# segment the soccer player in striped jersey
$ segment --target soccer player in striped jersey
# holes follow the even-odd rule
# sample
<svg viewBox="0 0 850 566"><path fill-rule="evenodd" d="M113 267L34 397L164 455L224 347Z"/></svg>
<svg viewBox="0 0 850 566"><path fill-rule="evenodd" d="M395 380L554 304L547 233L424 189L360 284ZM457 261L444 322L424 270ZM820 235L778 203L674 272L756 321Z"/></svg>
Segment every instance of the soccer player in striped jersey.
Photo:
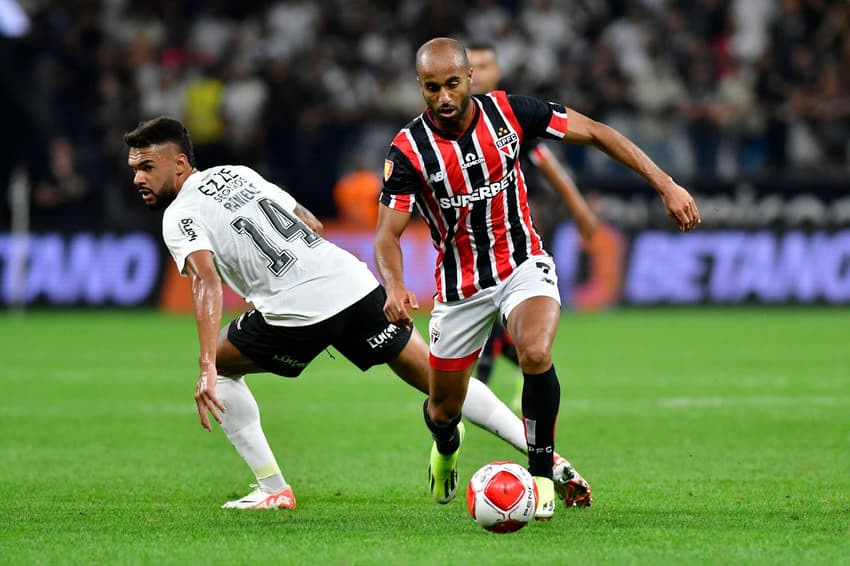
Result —
<svg viewBox="0 0 850 566"><path fill-rule="evenodd" d="M436 38L418 48L415 68L427 109L395 135L385 160L384 181L375 244L376 262L388 294L384 310L389 321L403 327L413 324L408 308L418 309L417 297L405 286L400 239L416 207L428 223L437 252L435 305L429 322L430 364L429 396L424 405L424 418L433 438L429 470L432 497L439 503L448 503L455 496L458 452L462 441L461 414L472 368L496 317L501 317L515 342L524 378L522 409L528 448L529 469L538 487L539 499L536 517L544 521L554 514L555 491L552 479L555 427L560 401L560 386L552 363L551 350L560 315L560 301L554 264L532 224L523 174L519 166L519 151L523 141L538 137L592 145L643 176L658 193L668 213L684 232L692 230L701 221L695 200L633 143L611 128L558 104L497 91L484 95L471 96L472 73L464 46L451 38Z"/></svg>
<svg viewBox="0 0 850 566"><path fill-rule="evenodd" d="M414 328L391 325L382 311L387 294L363 262L320 236L321 223L285 191L246 166L219 166L200 171L195 166L190 134L178 120L162 117L144 122L123 137L129 147L128 164L134 173L133 182L148 209L163 210L163 238L180 272L191 279L194 310L200 343L199 378L194 395L202 427L211 431L210 413L257 477L257 487L245 497L225 503L224 508L245 509L295 508L295 494L284 478L262 430L258 405L242 376L263 371L296 378L321 351L332 345L361 370L386 363L401 379L427 394L429 369L427 344ZM527 450L521 421L483 384L471 379L464 415L472 422L499 436L520 451ZM222 315L222 280L255 307L220 330ZM558 471L580 496L582 486L571 469Z"/></svg>

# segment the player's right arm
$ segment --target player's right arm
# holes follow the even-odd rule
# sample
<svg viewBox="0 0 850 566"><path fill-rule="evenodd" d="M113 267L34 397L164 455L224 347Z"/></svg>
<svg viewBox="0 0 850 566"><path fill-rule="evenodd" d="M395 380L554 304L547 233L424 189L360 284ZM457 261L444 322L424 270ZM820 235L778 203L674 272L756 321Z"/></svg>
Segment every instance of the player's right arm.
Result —
<svg viewBox="0 0 850 566"><path fill-rule="evenodd" d="M400 243L400 239L411 218L411 213L395 210L381 203L379 207L376 235L374 245L374 251L377 269L384 283L387 294L387 300L384 307L384 312L389 322L401 327L406 328L414 322L407 309L417 310L419 306L414 293L405 286L403 275L403 256Z"/></svg>
<svg viewBox="0 0 850 566"><path fill-rule="evenodd" d="M403 273L403 257L400 239L411 219L416 197L422 182L421 177L410 161L393 141L385 161L383 189L380 198L374 249L376 264L379 274L383 280L387 295L384 312L389 322L405 328L411 325L413 321L408 311L408 307L416 311L419 306L414 293L408 289L404 282Z"/></svg>
<svg viewBox="0 0 850 566"><path fill-rule="evenodd" d="M191 282L194 313L197 325L200 348L199 364L200 374L195 394L195 398L201 424L207 430L212 431L208 413L219 423L221 423L220 411L225 411L225 407L216 395L215 390L217 378L216 357L219 330L222 317L222 283L214 264L212 251L206 250L199 250L187 255L185 268Z"/></svg>

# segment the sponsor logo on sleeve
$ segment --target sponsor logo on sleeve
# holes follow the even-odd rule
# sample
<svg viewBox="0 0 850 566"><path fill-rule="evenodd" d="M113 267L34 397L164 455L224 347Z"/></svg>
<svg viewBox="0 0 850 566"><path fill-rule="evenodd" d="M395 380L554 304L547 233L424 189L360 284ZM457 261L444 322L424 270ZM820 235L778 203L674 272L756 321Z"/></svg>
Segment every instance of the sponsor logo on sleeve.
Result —
<svg viewBox="0 0 850 566"><path fill-rule="evenodd" d="M179 224L181 232L188 238L189 242L194 242L198 238L198 234L195 228L194 223L194 219L190 218L184 218L180 220Z"/></svg>

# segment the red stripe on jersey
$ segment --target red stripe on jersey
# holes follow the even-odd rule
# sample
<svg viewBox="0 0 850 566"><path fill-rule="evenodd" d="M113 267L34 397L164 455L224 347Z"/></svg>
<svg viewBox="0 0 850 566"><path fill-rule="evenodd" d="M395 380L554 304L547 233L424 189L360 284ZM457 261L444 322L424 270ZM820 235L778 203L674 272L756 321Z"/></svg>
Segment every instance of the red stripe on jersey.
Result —
<svg viewBox="0 0 850 566"><path fill-rule="evenodd" d="M415 167L419 163L419 159L408 138L403 129L395 137L392 142ZM413 194L394 194L390 196L389 207L395 210L406 212L412 212L415 204L415 198Z"/></svg>
<svg viewBox="0 0 850 566"><path fill-rule="evenodd" d="M514 164L516 179L516 191L515 200L521 220L523 232L528 239L528 250L530 255L539 255L542 251L542 243L533 227L527 200L527 190L520 166L519 159ZM499 110L504 118L518 133L522 141L522 129L504 91L496 91L489 94L496 102ZM505 278L513 271L512 257L505 264L499 264L498 273L500 280ZM511 195L503 191L501 200L504 204Z"/></svg>
<svg viewBox="0 0 850 566"><path fill-rule="evenodd" d="M531 256L545 254L543 250L542 242L536 231L533 226L529 204L528 206L527 190L524 177L521 173L519 163L518 159L516 163L517 175L517 191L519 195L520 211L530 244L529 249Z"/></svg>
<svg viewBox="0 0 850 566"><path fill-rule="evenodd" d="M411 161L414 165L418 161L406 132L408 131L404 128L395 136L391 143L400 149Z"/></svg>
<svg viewBox="0 0 850 566"><path fill-rule="evenodd" d="M434 194L423 178L423 190L418 194L423 212L429 215L433 221L428 223L437 229L442 241L446 241L447 229ZM418 149L414 145L409 129L403 129L395 137L392 143L404 154L420 175L424 175L424 164ZM443 296L444 282L441 271L443 251L435 245L438 254L436 262L435 276L437 296ZM397 210L404 210L393 205L397 199L403 197L409 197L410 207L406 212L413 212L414 200L413 195L393 195L390 205Z"/></svg>
<svg viewBox="0 0 850 566"><path fill-rule="evenodd" d="M412 213L414 208L414 195L410 194L391 194L389 204L388 202L388 207L394 210Z"/></svg>
<svg viewBox="0 0 850 566"><path fill-rule="evenodd" d="M428 215L427 221L429 225L436 228L440 235L440 241L446 241L447 230L441 214L433 191L429 189L423 190L420 194L423 213ZM444 252L435 242L434 246L437 252L435 272L436 289L437 297L444 297L443 293L445 285L442 273L443 260Z"/></svg>
<svg viewBox="0 0 850 566"><path fill-rule="evenodd" d="M447 225L438 205L434 192L424 179L425 171L425 166L422 159L421 150L415 147L413 137L409 129L404 129L396 138L404 145L396 145L408 158L423 178L423 190L419 193L423 201L421 205L423 209L423 213L427 215L426 221L439 233L441 241L446 241L448 230ZM443 250L435 244L438 255L436 260L435 277L437 296L442 297L445 285L442 270Z"/></svg>
<svg viewBox="0 0 850 566"><path fill-rule="evenodd" d="M496 265L495 274L498 279L503 279L513 268L511 261L512 250L510 250L506 219L507 212L504 199L508 197L506 192L502 192L501 198L497 197L490 199L490 213L489 217L493 236L492 250ZM475 133L485 159L490 178L499 179L505 175L505 165L503 156L496 147L494 134L490 129L489 121L481 119L477 127Z"/></svg>
<svg viewBox="0 0 850 566"><path fill-rule="evenodd" d="M559 138L563 138L567 131L568 127L568 117L566 113L559 112L553 108L552 111L552 116L546 131L550 134Z"/></svg>
<svg viewBox="0 0 850 566"><path fill-rule="evenodd" d="M421 160L410 139L408 134L408 130L404 129L399 132L392 141L392 145L396 146L405 156L421 175Z"/></svg>
<svg viewBox="0 0 850 566"><path fill-rule="evenodd" d="M522 127L514 113L505 91L494 91L490 94L496 102L501 112L509 122L512 128L516 131L520 138L520 142L524 139Z"/></svg>
<svg viewBox="0 0 850 566"><path fill-rule="evenodd" d="M473 353L458 359L451 359L439 358L429 353L429 360L431 368L441 371L459 371L467 368L473 364L478 358L481 349L478 349Z"/></svg>
<svg viewBox="0 0 850 566"><path fill-rule="evenodd" d="M459 289L463 297L470 297L478 290L475 285L476 265L468 229L468 207L460 207L455 209L458 215L456 221L454 240L458 254L460 273ZM432 136L443 162L443 169L446 173L446 183L452 195L467 194L471 192L467 181L462 172L461 161L457 153L456 146L454 142L435 136L429 130L429 136Z"/></svg>

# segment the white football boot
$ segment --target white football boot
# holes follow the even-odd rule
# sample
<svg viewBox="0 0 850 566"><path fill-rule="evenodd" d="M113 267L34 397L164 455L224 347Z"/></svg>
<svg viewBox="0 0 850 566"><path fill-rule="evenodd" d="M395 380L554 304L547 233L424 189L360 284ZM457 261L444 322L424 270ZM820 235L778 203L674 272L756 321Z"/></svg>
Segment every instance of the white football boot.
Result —
<svg viewBox="0 0 850 566"><path fill-rule="evenodd" d="M276 493L269 493L265 491L256 484L251 484L255 489L250 493L240 499L227 502L221 507L227 509L296 509L296 504L294 494L290 486Z"/></svg>
<svg viewBox="0 0 850 566"><path fill-rule="evenodd" d="M553 469L553 479L555 490L558 496L564 503L568 507L589 507L592 503L592 492L588 483L572 466L569 461L555 453Z"/></svg>

